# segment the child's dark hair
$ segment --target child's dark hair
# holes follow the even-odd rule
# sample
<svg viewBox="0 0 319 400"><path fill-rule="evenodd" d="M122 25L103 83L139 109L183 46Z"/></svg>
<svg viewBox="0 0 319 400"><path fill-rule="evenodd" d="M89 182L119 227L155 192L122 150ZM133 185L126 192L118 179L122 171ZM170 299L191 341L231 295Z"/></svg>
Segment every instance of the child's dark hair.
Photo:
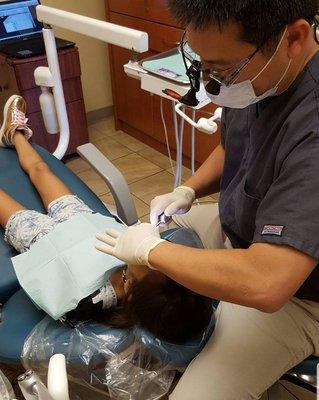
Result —
<svg viewBox="0 0 319 400"><path fill-rule="evenodd" d="M96 316L99 321L109 326L119 327L118 328L136 325L146 329L159 338L168 342L176 344L181 344L195 337L202 332L209 323L213 313L212 300L208 298L195 293L172 280L166 277L160 282L154 281L150 273L146 277L133 285L121 306L112 308L103 312Z"/></svg>

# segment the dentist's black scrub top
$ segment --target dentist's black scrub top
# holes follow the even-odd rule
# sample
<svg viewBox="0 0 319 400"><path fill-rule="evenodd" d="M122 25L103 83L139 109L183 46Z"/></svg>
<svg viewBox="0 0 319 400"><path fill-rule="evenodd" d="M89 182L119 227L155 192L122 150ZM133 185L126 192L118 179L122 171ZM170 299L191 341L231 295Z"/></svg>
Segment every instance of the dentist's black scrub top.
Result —
<svg viewBox="0 0 319 400"><path fill-rule="evenodd" d="M221 182L221 193L219 205L221 223L224 231L235 248L247 248L253 243L267 243L281 245L288 245L310 256L319 261L319 53L317 53L287 91L280 95L262 101L243 110L224 109L222 124L222 144L225 150L225 164ZM317 266L307 280L294 296L319 302L319 267Z"/></svg>

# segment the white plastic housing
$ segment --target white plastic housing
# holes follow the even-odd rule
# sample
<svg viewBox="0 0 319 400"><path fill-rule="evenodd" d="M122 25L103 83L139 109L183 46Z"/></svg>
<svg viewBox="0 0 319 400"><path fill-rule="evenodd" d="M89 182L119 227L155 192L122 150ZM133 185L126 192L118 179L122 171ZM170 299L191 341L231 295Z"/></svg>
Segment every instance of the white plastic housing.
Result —
<svg viewBox="0 0 319 400"><path fill-rule="evenodd" d="M49 68L47 67L37 67L34 72L35 81L38 86L47 87L54 87L54 80L51 73Z"/></svg>
<svg viewBox="0 0 319 400"><path fill-rule="evenodd" d="M142 75L144 75L148 73L148 72L143 69L138 62L133 61L129 61L128 63L124 65L124 70L127 75L132 78L136 79L141 80Z"/></svg>
<svg viewBox="0 0 319 400"><path fill-rule="evenodd" d="M68 385L65 356L61 354L57 354L52 356L49 362L48 375L48 379L47 383L48 391L52 397L56 400L70 400L69 396Z"/></svg>
<svg viewBox="0 0 319 400"><path fill-rule="evenodd" d="M175 107L175 112L179 115L187 122L192 126L202 132L208 134L213 134L217 132L218 128L216 121L220 120L222 115L222 108L220 108L220 107L216 109L214 115L210 118L200 118L198 122L193 121L189 116L185 114L183 110L184 106L182 103L177 103Z"/></svg>
<svg viewBox="0 0 319 400"><path fill-rule="evenodd" d="M217 133L218 127L217 123L206 118L200 118L198 122L197 123L197 129L204 133L211 134Z"/></svg>
<svg viewBox="0 0 319 400"><path fill-rule="evenodd" d="M46 130L50 134L55 134L59 133L59 127L56 109L55 104L54 97L47 87L41 87L42 93L39 98L40 106Z"/></svg>
<svg viewBox="0 0 319 400"><path fill-rule="evenodd" d="M36 7L37 17L40 22L59 27L101 40L110 44L119 46L128 49L133 49L137 52L141 53L148 50L148 34L144 32L103 21L98 20L88 17L46 6L40 5Z"/></svg>

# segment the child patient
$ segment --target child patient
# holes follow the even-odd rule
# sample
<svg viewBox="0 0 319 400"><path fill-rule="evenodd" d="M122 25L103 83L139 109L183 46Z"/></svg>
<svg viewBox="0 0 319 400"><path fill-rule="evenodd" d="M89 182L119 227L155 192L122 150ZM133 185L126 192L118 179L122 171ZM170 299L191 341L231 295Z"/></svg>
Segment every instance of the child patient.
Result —
<svg viewBox="0 0 319 400"><path fill-rule="evenodd" d="M178 284L158 271L151 270L146 266L140 266L128 265L115 271L100 289L80 301L76 309L68 313L65 318L72 322L82 321L93 319L106 325L116 327L126 327L136 325L145 328L158 337L172 343L182 343L200 333L208 325L212 313L211 300L197 294ZM0 189L0 224L5 230L5 240L20 253L32 251L32 246L60 224L79 214L92 214L93 212L84 202L71 192L67 186L56 176L52 172L28 141L32 135L32 131L27 125L25 100L21 97L14 94L7 102L4 111L4 121L0 131L0 146L5 147L12 147L16 149L21 167L28 175L32 183L38 192L47 211L47 215L31 210L26 209L6 193Z"/></svg>

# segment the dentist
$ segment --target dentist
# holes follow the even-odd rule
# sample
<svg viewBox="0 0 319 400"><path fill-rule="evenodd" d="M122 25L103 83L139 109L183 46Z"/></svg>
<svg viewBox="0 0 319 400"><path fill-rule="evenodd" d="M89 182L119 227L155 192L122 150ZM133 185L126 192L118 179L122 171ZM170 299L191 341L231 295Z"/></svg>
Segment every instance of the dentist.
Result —
<svg viewBox="0 0 319 400"><path fill-rule="evenodd" d="M220 301L217 311L217 324L211 339L198 357L190 364L170 398L174 400L246 400L257 399L288 370L312 354L319 355L319 173L319 48L316 36L316 14L319 4L314 0L169 0L171 12L187 29L185 40L201 58L201 68L207 91L213 103L224 107L222 122L221 143L191 179L171 193L157 197L151 203L151 224L143 224L130 228L123 234L112 231L107 232L98 248L131 264L147 264L194 291ZM193 228L202 239L205 249L193 249L172 244L160 239L158 229L154 226L163 212L174 219L175 225ZM219 205L193 206L194 199L220 192Z"/></svg>

